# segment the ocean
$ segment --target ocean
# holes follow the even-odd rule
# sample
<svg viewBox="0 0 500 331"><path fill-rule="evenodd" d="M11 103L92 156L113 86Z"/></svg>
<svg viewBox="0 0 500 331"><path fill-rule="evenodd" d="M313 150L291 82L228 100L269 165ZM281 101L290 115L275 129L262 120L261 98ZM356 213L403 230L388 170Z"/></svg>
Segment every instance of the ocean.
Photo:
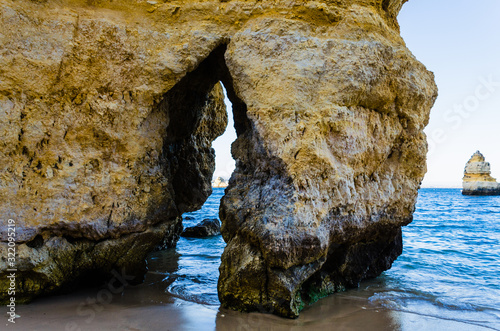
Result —
<svg viewBox="0 0 500 331"><path fill-rule="evenodd" d="M471 329L475 328L500 330L500 197L476 197L462 196L460 189L424 189L420 190L413 223L403 229L404 251L390 269L375 279L362 282L359 288L333 295L356 300L366 309L384 309L408 313L404 316L418 315L428 317L438 325L440 320L461 322L458 328ZM225 244L221 235L202 239L180 238L177 248L151 254L149 264L150 271L164 273L171 283L166 289L170 294L180 299L218 308L217 287L218 269ZM201 210L185 214L195 219L184 221L184 226L191 226L206 218L217 218L220 200L225 190L216 188ZM416 325L405 319L394 321L396 329L414 330ZM176 267L166 274L164 268L166 261L172 266L171 260L176 260ZM306 309L313 310L322 304L315 304Z"/></svg>
<svg viewBox="0 0 500 331"><path fill-rule="evenodd" d="M12 330L117 330L199 330L236 331L242 330L303 331L319 330L380 331L448 330L453 331L500 330L500 197L476 197L462 196L460 189L420 189L413 223L403 229L404 251L390 269L378 277L361 283L360 287L331 295L305 308L298 319L292 320L266 314L252 313L248 314L222 309L217 296L218 267L225 244L220 235L202 239L180 238L176 248L150 253L148 257L148 271L142 284L125 287L123 292L111 294L106 287L85 288L66 294L40 298L29 304L18 307L19 316ZM215 189L201 210L183 215L194 217L184 222L184 226L191 226L206 218L218 217L219 202L224 193L224 189Z"/></svg>

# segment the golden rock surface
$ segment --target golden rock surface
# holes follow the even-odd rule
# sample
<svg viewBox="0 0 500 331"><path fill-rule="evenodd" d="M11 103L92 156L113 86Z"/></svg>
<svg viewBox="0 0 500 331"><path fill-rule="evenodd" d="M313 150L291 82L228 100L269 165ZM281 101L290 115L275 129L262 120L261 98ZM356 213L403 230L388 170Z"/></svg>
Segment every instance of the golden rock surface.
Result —
<svg viewBox="0 0 500 331"><path fill-rule="evenodd" d="M0 213L2 232L0 253L6 253L6 219L16 219L20 257L18 269L26 285L18 291L27 298L53 291L78 280L84 274L128 267L137 275L145 254L156 246L173 246L180 231L181 213L199 208L209 194L215 159L210 143L225 130L227 119L219 80L223 83L232 102L237 138L231 149L237 165L221 205L222 234L228 245L222 258L219 294L223 306L246 311L264 311L295 318L304 305L384 271L401 252L401 227L411 221L419 186L424 174L427 147L424 132L437 91L432 74L412 56L400 36L396 17L405 0L275 1L198 1L84 0L0 1L0 132L3 138L0 150ZM1 260L0 277L7 268L6 262ZM6 284L0 281L2 293Z"/></svg>

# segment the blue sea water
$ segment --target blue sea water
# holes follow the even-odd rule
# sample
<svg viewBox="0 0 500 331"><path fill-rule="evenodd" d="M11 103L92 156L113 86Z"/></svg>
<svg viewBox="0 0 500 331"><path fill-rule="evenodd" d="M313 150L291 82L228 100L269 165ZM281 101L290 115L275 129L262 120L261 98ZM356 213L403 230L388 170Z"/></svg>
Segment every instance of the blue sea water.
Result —
<svg viewBox="0 0 500 331"><path fill-rule="evenodd" d="M420 189L413 223L403 229L404 251L391 268L376 279L363 282L358 289L349 290L342 295L365 300L367 305L444 320L458 321L473 328L478 327L500 330L500 197L479 197L461 196L461 189ZM176 248L167 251L154 253L149 257L150 270L161 269L164 261L175 261L175 267L170 263L168 277L170 284L166 290L181 299L218 307L217 289L218 269L225 244L221 235L203 239L181 238ZM201 210L185 214L195 219L184 222L184 226L191 226L206 218L217 218L220 200L224 193L224 189L215 189Z"/></svg>
<svg viewBox="0 0 500 331"><path fill-rule="evenodd" d="M408 226L403 228L404 249L402 254L388 271L374 281L374 293L369 300L389 308L447 319L456 320L500 330L500 197L479 197L463 196L460 189L420 189L413 222Z"/></svg>
<svg viewBox="0 0 500 331"><path fill-rule="evenodd" d="M148 261L150 268L162 273L166 263L171 267L174 260L176 265L176 270L169 275L169 279L175 279L171 285L167 289L171 294L182 299L202 304L219 305L217 293L217 284L222 253L226 245L221 235L204 238L189 238L181 237L178 242L176 248L158 252L151 254ZM195 225L207 218L219 218L219 210L220 200L224 194L224 188L214 188L212 194L207 200L200 210L183 215L183 224L184 228ZM168 255L168 259L164 258Z"/></svg>

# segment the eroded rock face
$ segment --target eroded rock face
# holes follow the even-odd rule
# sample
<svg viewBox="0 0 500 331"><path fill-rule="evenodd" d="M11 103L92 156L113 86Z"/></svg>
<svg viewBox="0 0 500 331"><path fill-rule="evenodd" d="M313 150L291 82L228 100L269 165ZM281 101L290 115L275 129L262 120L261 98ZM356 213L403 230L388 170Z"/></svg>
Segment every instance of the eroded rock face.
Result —
<svg viewBox="0 0 500 331"><path fill-rule="evenodd" d="M217 78L211 75L209 55L224 36L214 37L208 33L194 38L187 27L183 32L189 36L171 35L145 18L127 15L126 9L105 10L72 1L64 7L57 2L21 2L1 2L0 23L2 53L0 59L0 131L2 135L0 193L1 199L0 292L4 301L7 295L7 219L15 219L17 235L18 302L71 285L81 279L102 278L114 269L121 271L125 266L127 275L141 276L144 272L146 254L156 248L174 246L182 230L181 214L201 207L211 192L211 181L215 164L211 141L224 132L227 122L223 92Z"/></svg>
<svg viewBox="0 0 500 331"><path fill-rule="evenodd" d="M463 181L463 186L462 195L480 195L484 196L493 195L500 195L500 183L497 183L495 178L491 177L490 163L485 161L485 157L477 150L468 161L465 167Z"/></svg>
<svg viewBox="0 0 500 331"><path fill-rule="evenodd" d="M237 93L246 104L251 127L239 136L231 148L237 164L221 206L222 233L228 244L222 257L219 284L219 296L223 306L246 311L269 311L286 317L296 317L304 306L322 297L345 288L357 286L361 280L376 276L389 267L402 250L401 227L411 222L419 186L426 170L425 161L427 146L423 129L427 123L430 109L437 95L432 75L408 52L396 28L380 7L364 6L358 3L339 11L339 22L321 27L305 21L264 17L251 21L231 39L226 57Z"/></svg>
<svg viewBox="0 0 500 331"><path fill-rule="evenodd" d="M55 290L88 274L105 274L125 266L134 274L141 275L145 253L160 245L173 246L181 230L181 213L199 208L209 194L215 158L209 145L227 126L220 80L232 102L237 139L231 148L238 165L221 204L222 233L228 245L222 258L218 291L223 306L246 311L264 311L295 318L303 306L329 293L351 286L388 268L401 251L401 226L410 223L419 185L425 171L426 141L422 131L437 93L432 74L411 55L400 38L396 18L404 0L284 1L171 1L164 3L137 1L19 1L2 1L0 15L0 82L1 180L0 184L1 252L6 250L6 219L15 218L18 232L19 274L23 282L18 295L28 298ZM6 262L0 260L0 291L4 295Z"/></svg>

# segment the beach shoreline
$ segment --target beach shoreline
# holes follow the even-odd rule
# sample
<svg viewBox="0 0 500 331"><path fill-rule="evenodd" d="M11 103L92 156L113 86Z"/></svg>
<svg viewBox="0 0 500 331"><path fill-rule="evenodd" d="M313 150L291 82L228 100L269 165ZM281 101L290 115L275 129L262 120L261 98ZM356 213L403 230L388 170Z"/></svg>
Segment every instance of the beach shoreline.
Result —
<svg viewBox="0 0 500 331"><path fill-rule="evenodd" d="M78 290L71 293L40 298L30 304L18 306L19 317L14 325L8 325L9 330L63 330L67 331L88 330L259 330L308 330L312 328L322 330L371 330L375 331L404 330L499 330L500 323L490 328L472 323L426 315L425 301L421 303L421 313L417 313L388 308L386 302L376 296L386 285L383 276L375 279L362 282L359 288L338 293L322 299L312 305L305 308L298 319L287 319L269 314L253 313L243 313L225 309L215 304L204 304L185 300L169 292L169 287L175 279L167 274L149 270L142 285L126 286L122 292L110 295L106 285ZM173 259L169 263L176 263Z"/></svg>
<svg viewBox="0 0 500 331"><path fill-rule="evenodd" d="M121 287L118 282L97 287L82 288L70 293L39 298L29 304L16 306L16 313L20 315L15 324L6 325L5 330L218 330L358 330L500 330L500 312L495 304L498 300L498 287L496 282L498 254L494 244L499 240L495 218L488 215L496 215L492 205L498 205L498 197L475 199L462 196L459 189L422 189L414 222L404 229L405 250L392 268L376 278L361 282L359 287L331 295L305 308L297 319L287 319L268 314L238 312L220 308L217 298L217 280L221 254L225 245L220 236L198 239L181 238L176 248L149 253L147 271L143 284ZM216 214L223 189L216 190L202 210L189 214L193 220L183 222L188 226ZM473 206L476 214L469 213ZM482 273L476 273L479 266ZM9 315L5 314L5 324Z"/></svg>
<svg viewBox="0 0 500 331"><path fill-rule="evenodd" d="M14 325L9 325L8 329L17 330L170 330L310 330L310 328L328 330L428 330L432 329L447 330L495 330L495 327L490 328L468 323L384 308L354 295L356 290L339 293L323 299L305 309L297 319L287 319L268 314L252 313L242 313L225 309L212 305L205 305L186 301L175 297L167 293L160 293L152 284L143 284L127 288L123 293L116 296L107 304L94 299L99 296L99 289L88 289L68 294L38 299L32 303L18 307L19 317Z"/></svg>

